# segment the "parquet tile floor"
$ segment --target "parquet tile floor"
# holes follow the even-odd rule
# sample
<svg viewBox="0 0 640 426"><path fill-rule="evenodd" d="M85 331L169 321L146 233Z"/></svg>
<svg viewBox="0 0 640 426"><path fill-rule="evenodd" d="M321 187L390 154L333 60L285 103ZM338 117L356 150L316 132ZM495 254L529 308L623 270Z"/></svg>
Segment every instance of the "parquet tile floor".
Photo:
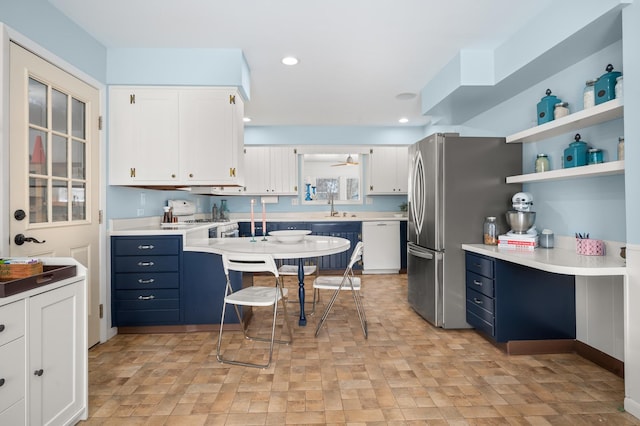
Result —
<svg viewBox="0 0 640 426"><path fill-rule="evenodd" d="M444 330L433 327L412 311L407 302L406 275L365 275L363 279L363 293L369 328L369 338L365 341L349 292L343 292L318 338L313 337L319 313L308 317L308 326L297 326L297 302L291 301L287 305L294 332L294 342L291 346L275 345L272 365L266 370L219 364L215 356L216 332L164 334L119 335L89 351L89 418L84 425L273 425L298 424L375 425L640 425L640 421L623 410L624 383L622 379L575 354L508 356L471 330ZM233 331L223 343L230 356L240 347L262 358L266 344L243 341L240 331ZM297 298L295 283L288 278L291 298ZM256 312L255 328L258 321L267 318Z"/></svg>

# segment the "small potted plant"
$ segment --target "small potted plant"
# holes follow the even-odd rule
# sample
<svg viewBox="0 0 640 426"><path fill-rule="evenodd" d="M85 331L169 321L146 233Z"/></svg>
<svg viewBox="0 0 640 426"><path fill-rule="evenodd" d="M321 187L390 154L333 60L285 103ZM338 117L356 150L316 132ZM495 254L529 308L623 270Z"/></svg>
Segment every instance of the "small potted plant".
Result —
<svg viewBox="0 0 640 426"><path fill-rule="evenodd" d="M399 208L403 215L406 215L408 208L408 203L406 202L404 202L399 205Z"/></svg>

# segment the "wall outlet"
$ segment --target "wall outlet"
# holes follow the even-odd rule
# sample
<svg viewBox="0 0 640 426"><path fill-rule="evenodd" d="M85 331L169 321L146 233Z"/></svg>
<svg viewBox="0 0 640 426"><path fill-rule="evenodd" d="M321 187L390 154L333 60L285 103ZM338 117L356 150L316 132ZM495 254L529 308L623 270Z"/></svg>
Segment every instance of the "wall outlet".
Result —
<svg viewBox="0 0 640 426"><path fill-rule="evenodd" d="M144 214L144 209L137 209L137 216L143 216Z"/></svg>
<svg viewBox="0 0 640 426"><path fill-rule="evenodd" d="M367 205L373 205L373 198L369 197L367 197L366 202Z"/></svg>
<svg viewBox="0 0 640 426"><path fill-rule="evenodd" d="M291 205L298 205L298 199L296 198L292 198L291 201Z"/></svg>
<svg viewBox="0 0 640 426"><path fill-rule="evenodd" d="M140 205L143 206L146 204L146 195L145 193L141 193L140 196Z"/></svg>

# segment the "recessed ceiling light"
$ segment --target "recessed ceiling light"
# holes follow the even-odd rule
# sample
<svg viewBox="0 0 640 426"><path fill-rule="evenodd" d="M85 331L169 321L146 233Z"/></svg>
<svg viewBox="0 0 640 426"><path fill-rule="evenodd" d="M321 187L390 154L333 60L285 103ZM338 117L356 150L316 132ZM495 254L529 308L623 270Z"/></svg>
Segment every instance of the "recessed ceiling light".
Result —
<svg viewBox="0 0 640 426"><path fill-rule="evenodd" d="M243 122L251 122L251 118L249 117L244 117L243 120Z"/></svg>
<svg viewBox="0 0 640 426"><path fill-rule="evenodd" d="M283 64L291 66L295 65L298 63L298 59L294 57L290 56L282 58L282 62Z"/></svg>
<svg viewBox="0 0 640 426"><path fill-rule="evenodd" d="M401 100L408 100L413 99L417 96L416 95L415 93L404 92L406 93L401 93L397 95L396 94L396 99Z"/></svg>
<svg viewBox="0 0 640 426"><path fill-rule="evenodd" d="M399 121L399 123L405 124L403 123L408 123L409 121L409 119L405 117L404 117L402 118L401 118L397 121Z"/></svg>

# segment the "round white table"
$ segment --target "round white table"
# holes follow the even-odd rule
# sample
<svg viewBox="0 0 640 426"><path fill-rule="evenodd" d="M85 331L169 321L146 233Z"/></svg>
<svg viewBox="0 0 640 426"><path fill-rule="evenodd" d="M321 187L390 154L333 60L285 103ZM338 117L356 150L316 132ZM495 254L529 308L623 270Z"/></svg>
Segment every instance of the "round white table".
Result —
<svg viewBox="0 0 640 426"><path fill-rule="evenodd" d="M267 236L266 241L261 237L221 238L191 239L187 238L183 250L221 254L225 252L232 253L269 253L276 259L298 259L298 271L300 312L299 325L306 326L306 318L304 308L304 301L305 297L303 259L308 258L330 255L347 251L350 247L350 241L339 237L308 235L301 242L291 243L280 243L273 237Z"/></svg>

